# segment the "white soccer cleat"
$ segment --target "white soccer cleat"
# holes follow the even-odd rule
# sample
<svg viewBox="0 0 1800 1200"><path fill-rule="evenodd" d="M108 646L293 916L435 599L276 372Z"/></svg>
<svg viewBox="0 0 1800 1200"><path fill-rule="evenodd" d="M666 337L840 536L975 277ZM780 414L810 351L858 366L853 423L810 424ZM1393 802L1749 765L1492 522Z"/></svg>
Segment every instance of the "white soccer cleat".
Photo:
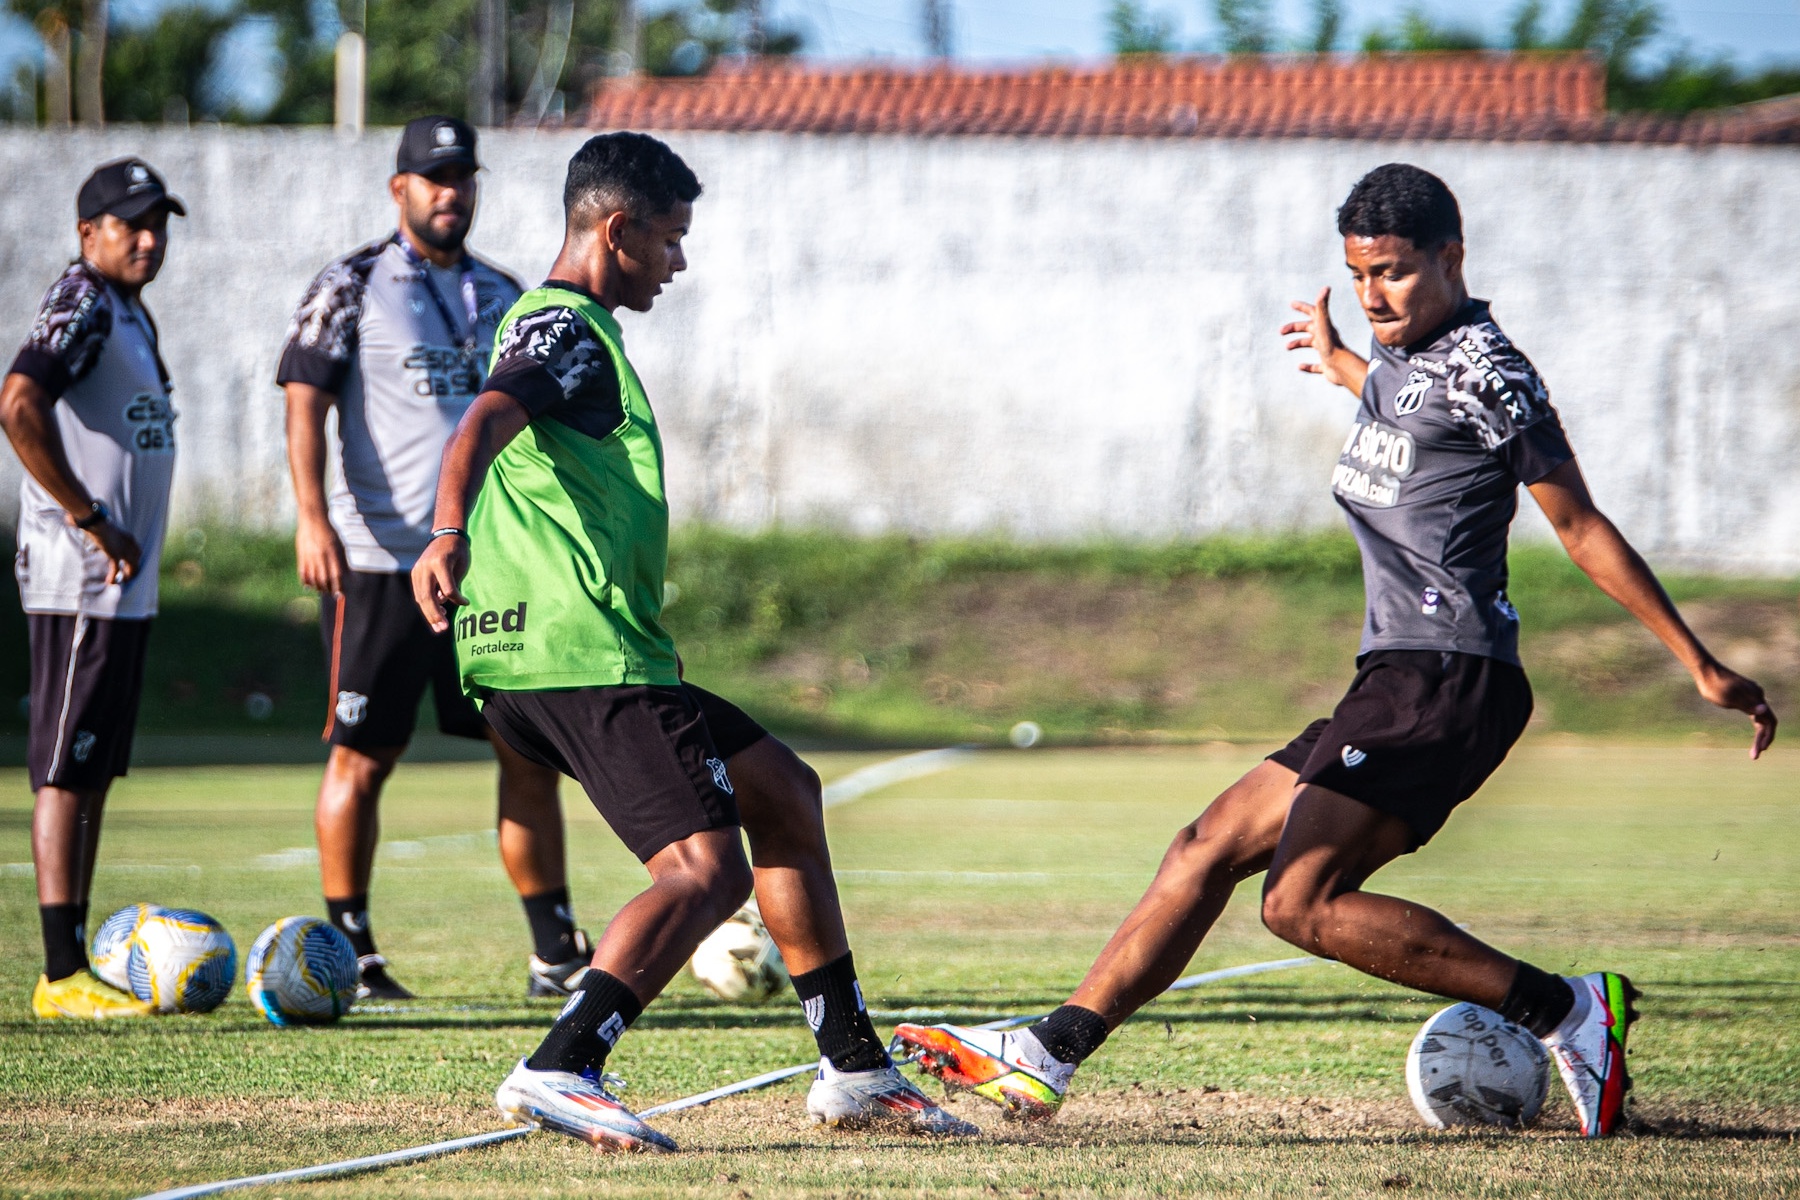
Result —
<svg viewBox="0 0 1800 1200"><path fill-rule="evenodd" d="M585 930L577 929L574 934L573 956L564 962L555 964L547 963L533 952L528 959L528 997L556 996L566 998L580 989L582 979L590 968L593 947Z"/></svg>
<svg viewBox="0 0 1800 1200"><path fill-rule="evenodd" d="M1056 1113L1070 1086L1076 1066L1052 1058L1029 1032L1014 1033L947 1025L923 1026L902 1023L896 1030L895 1046L919 1063L920 1068L954 1089L966 1089L1002 1107L1010 1117L1028 1121L1047 1120Z"/></svg>
<svg viewBox="0 0 1800 1200"><path fill-rule="evenodd" d="M1598 1138L1612 1133L1621 1122L1631 1082L1625 1061L1627 1033L1638 1015L1632 1003L1640 995L1625 976L1610 972L1598 972L1566 979L1577 995L1575 1006L1562 1025L1544 1039L1574 1103L1584 1138Z"/></svg>
<svg viewBox="0 0 1800 1200"><path fill-rule="evenodd" d="M677 1148L674 1141L642 1121L607 1090L607 1084L618 1084L616 1077L602 1075L598 1081L571 1072L531 1070L523 1059L496 1091L496 1104L500 1112L514 1123L536 1126L583 1140L600 1150L673 1152Z"/></svg>
<svg viewBox="0 0 1800 1200"><path fill-rule="evenodd" d="M818 1074L809 1091L806 1110L815 1122L839 1129L894 1128L917 1133L942 1136L978 1136L979 1128L952 1115L934 1104L892 1066L868 1071L840 1072L826 1059L821 1059Z"/></svg>

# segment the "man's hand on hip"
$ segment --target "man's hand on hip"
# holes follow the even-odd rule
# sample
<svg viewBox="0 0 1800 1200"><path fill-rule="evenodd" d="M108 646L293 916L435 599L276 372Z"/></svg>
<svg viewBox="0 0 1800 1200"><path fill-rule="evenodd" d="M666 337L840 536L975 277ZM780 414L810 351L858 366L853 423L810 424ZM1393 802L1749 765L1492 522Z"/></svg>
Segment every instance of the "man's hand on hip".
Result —
<svg viewBox="0 0 1800 1200"><path fill-rule="evenodd" d="M108 559L108 569L105 581L108 585L126 583L136 577L142 554L140 546L131 534L108 519L82 531Z"/></svg>

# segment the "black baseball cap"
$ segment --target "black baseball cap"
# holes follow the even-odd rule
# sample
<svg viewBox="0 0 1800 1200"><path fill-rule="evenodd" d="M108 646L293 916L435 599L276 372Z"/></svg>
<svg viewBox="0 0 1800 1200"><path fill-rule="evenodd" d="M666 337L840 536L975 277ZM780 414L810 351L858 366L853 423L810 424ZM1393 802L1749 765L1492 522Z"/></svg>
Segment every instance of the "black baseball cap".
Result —
<svg viewBox="0 0 1800 1200"><path fill-rule="evenodd" d="M83 183L78 193L77 212L80 219L88 221L108 212L129 222L160 206L180 216L186 216L186 209L181 200L169 193L163 180L147 163L135 156L107 162L97 167Z"/></svg>
<svg viewBox="0 0 1800 1200"><path fill-rule="evenodd" d="M429 175L446 166L466 166L472 170L480 168L476 156L476 130L464 121L450 116L436 115L413 119L404 127L396 158L396 173L411 173Z"/></svg>

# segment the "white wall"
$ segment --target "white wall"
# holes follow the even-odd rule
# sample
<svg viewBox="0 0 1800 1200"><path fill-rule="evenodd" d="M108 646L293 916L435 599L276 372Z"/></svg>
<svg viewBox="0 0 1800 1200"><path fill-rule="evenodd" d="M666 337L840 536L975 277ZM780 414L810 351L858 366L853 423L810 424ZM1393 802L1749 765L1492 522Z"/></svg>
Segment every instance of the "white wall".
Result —
<svg viewBox="0 0 1800 1200"><path fill-rule="evenodd" d="M1800 571L1800 220L1800 153L1787 149L1309 141L1156 141L671 134L707 185L689 244L691 269L648 316L624 314L628 342L665 426L676 514L750 527L779 523L1065 538L1103 532L1151 538L1327 524L1338 519L1325 482L1355 401L1296 371L1275 333L1290 301L1331 283L1341 326L1362 341L1334 228L1333 210L1363 170L1399 158L1443 174L1464 204L1472 286L1546 375L1602 505L1657 561L1759 572ZM0 133L0 344L16 345L43 290L73 251L73 191L94 162L125 151L145 154L191 206L148 299L162 326L181 416L178 522L208 515L273 527L292 520L273 367L288 314L311 274L330 258L390 229L391 130L348 143L325 131L119 129L102 134ZM562 167L582 135L505 133L486 138L482 207L472 245L535 282L557 248ZM8 459L0 475L9 508L18 467Z"/></svg>

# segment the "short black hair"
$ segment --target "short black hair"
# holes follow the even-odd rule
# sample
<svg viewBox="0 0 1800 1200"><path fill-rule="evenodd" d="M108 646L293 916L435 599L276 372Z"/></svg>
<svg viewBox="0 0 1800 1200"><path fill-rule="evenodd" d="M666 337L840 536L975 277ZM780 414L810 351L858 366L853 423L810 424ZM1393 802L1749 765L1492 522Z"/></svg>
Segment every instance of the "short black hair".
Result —
<svg viewBox="0 0 1800 1200"><path fill-rule="evenodd" d="M1346 236L1380 237L1390 235L1406 238L1421 250L1435 250L1450 242L1462 242L1461 212L1453 194L1440 178L1408 163L1390 163L1375 168L1358 181L1337 213L1339 234Z"/></svg>
<svg viewBox="0 0 1800 1200"><path fill-rule="evenodd" d="M670 212L678 202L693 202L703 189L695 174L667 144L646 134L623 131L591 137L569 161L563 196L566 218L572 223L579 219L590 222L612 211L625 211L633 220L640 221Z"/></svg>

